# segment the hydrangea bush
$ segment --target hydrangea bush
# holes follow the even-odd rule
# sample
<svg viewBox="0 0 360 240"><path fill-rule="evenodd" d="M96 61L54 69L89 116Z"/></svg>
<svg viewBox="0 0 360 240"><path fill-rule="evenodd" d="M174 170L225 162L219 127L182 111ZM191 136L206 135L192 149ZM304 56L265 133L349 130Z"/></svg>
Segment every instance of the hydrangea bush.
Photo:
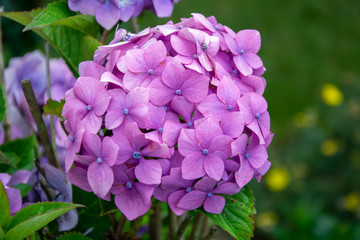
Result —
<svg viewBox="0 0 360 240"><path fill-rule="evenodd" d="M261 58L257 55L261 44L260 33L255 30L242 30L237 33L220 23L213 17L207 18L200 14L194 14L191 18L183 19L178 23L171 22L133 34L123 29L117 30L114 40L108 45L100 46L94 56L94 60L81 63L79 69L80 75L75 84L65 95L66 102L62 114L67 120L65 125L68 133L65 165L72 183L86 191L93 192L102 199L109 200L114 194L116 206L131 221L147 212L151 205L151 197L168 203L175 214L180 215L186 211L203 207L206 212L220 214L225 206L225 196L237 193L253 178L260 180L270 167L266 149L274 136L270 131L270 120L266 101L263 96L266 82L262 75L265 70Z"/></svg>

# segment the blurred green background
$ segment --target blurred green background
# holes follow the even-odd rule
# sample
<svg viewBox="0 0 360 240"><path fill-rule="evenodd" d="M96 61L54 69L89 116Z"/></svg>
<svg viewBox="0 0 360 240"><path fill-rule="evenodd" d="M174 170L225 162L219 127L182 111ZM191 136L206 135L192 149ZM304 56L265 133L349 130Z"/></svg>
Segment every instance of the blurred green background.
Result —
<svg viewBox="0 0 360 240"><path fill-rule="evenodd" d="M262 37L262 46L259 53L267 69L264 76L267 81L267 87L264 95L268 102L272 125L271 129L276 135L268 150L272 166L259 185L254 179L251 183L256 199L257 217L255 239L360 239L360 1L356 0L331 1L319 0L286 1L282 0L182 0L176 5L172 19L175 23L182 17L189 17L192 12L202 13L206 16L214 15L219 22L230 27L236 32L243 29L258 29ZM22 27L4 18L2 22L6 64L12 56L20 56L36 48L43 48L43 42L31 32L21 33ZM0 6L5 5L5 11L28 10L51 1L0 0ZM164 23L171 19L157 19L149 10L139 19L142 28Z"/></svg>

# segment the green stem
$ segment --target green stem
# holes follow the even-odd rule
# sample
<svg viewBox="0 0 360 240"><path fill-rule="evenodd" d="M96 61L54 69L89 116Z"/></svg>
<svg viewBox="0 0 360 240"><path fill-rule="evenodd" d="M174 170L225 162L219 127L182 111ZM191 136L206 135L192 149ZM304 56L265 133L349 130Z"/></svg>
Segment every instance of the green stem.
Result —
<svg viewBox="0 0 360 240"><path fill-rule="evenodd" d="M110 31L105 29L101 37L100 42L103 44L105 44L105 42L110 32Z"/></svg>
<svg viewBox="0 0 360 240"><path fill-rule="evenodd" d="M150 239L155 240L161 240L162 238L162 223L161 214L162 204L160 203L156 203L152 205L153 212L154 213L150 215L149 228L149 235Z"/></svg>
<svg viewBox="0 0 360 240"><path fill-rule="evenodd" d="M131 18L130 20L131 28L133 33L138 33L140 30L140 28L137 22L137 18Z"/></svg>
<svg viewBox="0 0 360 240"><path fill-rule="evenodd" d="M29 106L30 111L35 122L41 142L44 148L45 155L47 158L50 164L51 165L57 168L61 168L55 156L55 154L51 144L47 130L43 120L41 111L39 106L36 100L34 92L31 83L29 79L25 79L21 81L22 88L26 99Z"/></svg>
<svg viewBox="0 0 360 240"><path fill-rule="evenodd" d="M201 240L209 240L215 236L217 234L218 230L216 226L213 226L210 230L210 232Z"/></svg>
<svg viewBox="0 0 360 240"><path fill-rule="evenodd" d="M201 224L201 219L202 221L203 215L201 213L197 212L195 218L194 222L192 226L191 234L190 235L189 240L194 240L196 236L197 234L198 236L198 231Z"/></svg>
<svg viewBox="0 0 360 240"><path fill-rule="evenodd" d="M50 70L50 66L49 47L49 42L47 41L45 41L45 46L46 64L46 77L47 81L46 88L48 99L49 101L51 98L51 87ZM50 125L51 141L54 153L58 152L57 151L56 140L54 123L54 119L52 114L50 114L49 121L50 121ZM57 157L56 153L55 155L55 159Z"/></svg>
<svg viewBox="0 0 360 240"><path fill-rule="evenodd" d="M168 213L169 229L169 234L170 240L174 240L175 239L175 235L177 227L177 217L168 205Z"/></svg>
<svg viewBox="0 0 360 240"><path fill-rule="evenodd" d="M1 20L1 16L0 18L0 83L2 87L6 110L3 120L4 136L4 142L11 140L11 131L10 118L9 109L7 101L7 94L5 81L4 68L3 50L2 39L2 33ZM2 12L2 8L0 8L0 12Z"/></svg>
<svg viewBox="0 0 360 240"><path fill-rule="evenodd" d="M176 233L175 240L180 240L182 237L187 227L191 221L193 217L191 216L193 215L188 214L185 218L181 223L179 227L179 228Z"/></svg>

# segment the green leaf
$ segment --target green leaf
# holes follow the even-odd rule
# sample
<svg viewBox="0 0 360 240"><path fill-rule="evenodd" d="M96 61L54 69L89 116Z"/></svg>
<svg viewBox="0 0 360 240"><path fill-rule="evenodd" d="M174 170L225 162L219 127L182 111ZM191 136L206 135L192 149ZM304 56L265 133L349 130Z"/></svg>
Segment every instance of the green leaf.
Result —
<svg viewBox="0 0 360 240"><path fill-rule="evenodd" d="M52 114L60 118L62 118L61 114L62 112L63 107L65 103L64 99L63 101L62 99L61 102L56 101L51 99L49 99L43 108L45 116Z"/></svg>
<svg viewBox="0 0 360 240"><path fill-rule="evenodd" d="M90 240L92 239L85 236L80 233L66 233L62 235L56 240Z"/></svg>
<svg viewBox="0 0 360 240"><path fill-rule="evenodd" d="M237 239L241 240L250 239L254 236L253 231L254 231L255 217L255 206L254 202L255 200L253 194L251 190L248 186L244 186L240 192L231 196L225 195L226 202L225 207L221 214L214 214L208 213L203 210L200 211L207 216L226 231L230 234Z"/></svg>
<svg viewBox="0 0 360 240"><path fill-rule="evenodd" d="M5 114L6 108L3 89L0 85L0 121L1 123L3 119Z"/></svg>
<svg viewBox="0 0 360 240"><path fill-rule="evenodd" d="M23 31L35 29L39 29L51 25L61 25L73 28L83 33L88 35L95 36L100 31L100 27L96 20L94 16L86 15L77 15L69 9L67 4L64 2L55 2L51 3L32 20L31 23L26 26Z"/></svg>
<svg viewBox="0 0 360 240"><path fill-rule="evenodd" d="M40 29L31 29L36 33L51 44L51 45L60 55L64 60L76 78L79 76L78 71L78 65L82 62L88 60L93 59L93 54L97 47L102 44L94 38L83 33L73 28L67 26L54 24ZM27 25L31 23L34 18L43 10L41 9L37 9L30 12L0 12L0 16L6 17L18 22L23 25Z"/></svg>
<svg viewBox="0 0 360 240"><path fill-rule="evenodd" d="M77 207L82 207L82 205L72 204L68 203L54 202L44 202L40 203L36 203L28 206L22 209L14 215L12 219L7 227L6 235L6 239L10 239L15 240L19 239L20 240L30 235L34 232L40 229L55 219L68 211Z"/></svg>
<svg viewBox="0 0 360 240"><path fill-rule="evenodd" d="M10 204L5 190L3 185L0 180L0 207L1 211L0 218L0 227L4 229L8 224L11 218L10 208Z"/></svg>
<svg viewBox="0 0 360 240"><path fill-rule="evenodd" d="M20 158L15 154L11 152L4 152L0 151L0 164L5 164L15 169L16 169L19 162L20 162Z"/></svg>
<svg viewBox="0 0 360 240"><path fill-rule="evenodd" d="M4 239L5 234L2 228L1 227L0 225L0 240Z"/></svg>
<svg viewBox="0 0 360 240"><path fill-rule="evenodd" d="M31 136L22 139L18 139L11 141L7 142L0 146L0 150L6 155L10 162L12 162L17 168L17 169L32 170L34 163L33 164L34 156L34 148L37 146L35 138L32 134ZM0 165L0 172L4 172L13 173L16 169L12 168L9 166L4 165ZM19 159L21 160L16 164L15 164Z"/></svg>

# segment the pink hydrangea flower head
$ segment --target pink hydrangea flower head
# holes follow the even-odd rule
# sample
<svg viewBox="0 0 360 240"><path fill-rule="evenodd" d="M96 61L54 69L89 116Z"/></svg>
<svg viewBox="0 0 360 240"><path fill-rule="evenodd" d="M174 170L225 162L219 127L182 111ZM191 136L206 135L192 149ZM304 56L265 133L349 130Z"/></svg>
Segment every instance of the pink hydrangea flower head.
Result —
<svg viewBox="0 0 360 240"><path fill-rule="evenodd" d="M271 164L266 151L274 135L270 131L270 120L266 101L262 95L265 89L266 82L262 75L265 69L262 64L254 64L260 45L260 35L254 30L235 32L216 21L215 17L206 17L197 13L190 18L183 19L178 23L169 22L154 28L148 28L137 34L128 33L125 29L117 29L113 40L109 45L99 47L94 56L94 61L88 61L80 65L81 75L73 89L67 92L63 115L72 126L69 126L70 135L76 135L73 143L68 140L68 165L74 166L69 170L69 178L73 183L86 191L93 192L103 199L110 200L111 194L115 196L115 204L128 219L132 220L146 213L151 205L151 197L167 202L176 215L182 215L185 211L203 207L206 212L217 214L221 213L225 205L225 198L221 195L231 195L239 192L251 179L255 178L259 181L268 170ZM148 6L148 2L154 3L154 12L167 12L156 4L163 3L168 4L174 2L169 0L136 2L135 8L136 15L140 8Z"/></svg>

